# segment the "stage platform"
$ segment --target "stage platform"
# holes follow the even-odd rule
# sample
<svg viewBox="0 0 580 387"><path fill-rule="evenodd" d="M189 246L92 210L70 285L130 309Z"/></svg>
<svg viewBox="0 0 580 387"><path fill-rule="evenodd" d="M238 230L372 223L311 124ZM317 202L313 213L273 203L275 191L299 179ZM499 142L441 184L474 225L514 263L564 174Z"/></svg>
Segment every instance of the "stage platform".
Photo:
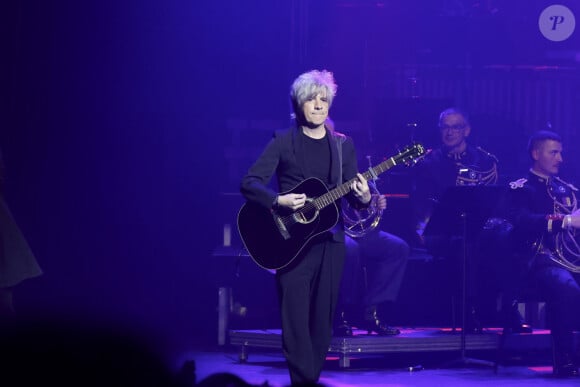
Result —
<svg viewBox="0 0 580 387"><path fill-rule="evenodd" d="M355 330L353 337L333 337L329 349L329 354L337 354L340 368L349 368L352 355L360 356L366 354L381 354L411 352L433 352L462 351L462 336L460 330L454 330L447 328L430 327L425 328L401 329L401 334L396 336L379 336L375 334L369 334L365 331ZM551 341L548 330L536 330L532 333L526 334L510 334L502 338L502 330L498 328L486 328L480 333L470 333L465 335L465 351L498 351L501 344L504 351L528 352L533 351L550 351ZM239 358L243 363L247 360L249 347L270 348L281 349L281 329L269 329L265 330L229 330L229 343L234 346L239 346ZM506 357L502 354L502 359ZM495 354L491 356L495 358Z"/></svg>

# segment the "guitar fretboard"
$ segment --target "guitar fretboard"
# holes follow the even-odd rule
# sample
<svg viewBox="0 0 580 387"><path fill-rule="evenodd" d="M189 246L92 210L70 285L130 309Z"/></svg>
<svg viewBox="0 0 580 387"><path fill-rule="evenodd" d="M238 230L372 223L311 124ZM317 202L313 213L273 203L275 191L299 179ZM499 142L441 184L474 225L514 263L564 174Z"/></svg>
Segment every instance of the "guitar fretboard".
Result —
<svg viewBox="0 0 580 387"><path fill-rule="evenodd" d="M350 192L352 184L357 178L355 177L323 195L315 199L312 203L317 209L321 209L329 205ZM374 179L377 175L381 174L396 165L396 160L392 157L362 173L366 180Z"/></svg>

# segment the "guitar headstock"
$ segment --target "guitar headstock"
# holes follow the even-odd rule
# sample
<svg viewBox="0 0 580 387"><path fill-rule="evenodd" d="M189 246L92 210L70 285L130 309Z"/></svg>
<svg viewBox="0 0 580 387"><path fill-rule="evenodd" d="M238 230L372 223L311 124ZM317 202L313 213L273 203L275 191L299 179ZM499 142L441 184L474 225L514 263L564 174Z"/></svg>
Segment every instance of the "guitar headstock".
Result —
<svg viewBox="0 0 580 387"><path fill-rule="evenodd" d="M422 144L418 143L413 143L415 144L408 145L393 158L399 163L404 164L408 166L416 164L420 160L428 154L431 150L426 150Z"/></svg>

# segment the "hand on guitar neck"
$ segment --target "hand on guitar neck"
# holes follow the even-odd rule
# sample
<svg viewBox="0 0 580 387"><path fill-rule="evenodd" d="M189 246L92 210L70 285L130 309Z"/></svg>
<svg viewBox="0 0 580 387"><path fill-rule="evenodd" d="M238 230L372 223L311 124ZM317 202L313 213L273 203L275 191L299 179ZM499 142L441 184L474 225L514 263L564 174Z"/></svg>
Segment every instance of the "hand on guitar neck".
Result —
<svg viewBox="0 0 580 387"><path fill-rule="evenodd" d="M361 173L357 173L357 179L354 180L351 186L353 192L355 197L359 199L361 203L365 204L369 203L371 199L371 195L367 180L365 178Z"/></svg>

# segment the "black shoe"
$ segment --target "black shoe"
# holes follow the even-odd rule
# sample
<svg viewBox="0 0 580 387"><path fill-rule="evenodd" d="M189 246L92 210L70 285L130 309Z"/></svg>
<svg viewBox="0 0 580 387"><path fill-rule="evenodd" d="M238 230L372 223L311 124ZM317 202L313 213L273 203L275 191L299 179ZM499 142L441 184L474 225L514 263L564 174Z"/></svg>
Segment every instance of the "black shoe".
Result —
<svg viewBox="0 0 580 387"><path fill-rule="evenodd" d="M361 324L360 328L367 331L369 335L373 332L377 333L380 336L395 336L400 334L400 330L394 327L389 326L381 323L380 320L377 319L373 321L366 321L362 324Z"/></svg>
<svg viewBox="0 0 580 387"><path fill-rule="evenodd" d="M553 369L553 373L555 377L562 378L576 377L580 376L578 365L574 362L574 358L571 354L565 353L560 353L555 355L555 364Z"/></svg>
<svg viewBox="0 0 580 387"><path fill-rule="evenodd" d="M337 320L336 318L335 323L336 325L333 330L333 336L338 337L348 337L353 336L353 330L352 326L348 321L346 317L347 313L343 310L339 313Z"/></svg>
<svg viewBox="0 0 580 387"><path fill-rule="evenodd" d="M382 323L380 319L378 318L376 308L370 308L365 311L365 315L363 320L359 327L360 329L367 330L369 334L374 332L381 336L394 336L400 334L400 330Z"/></svg>
<svg viewBox="0 0 580 387"><path fill-rule="evenodd" d="M517 309L511 309L505 313L506 317L504 319L504 333L533 333L533 329L530 323L525 322L523 318Z"/></svg>
<svg viewBox="0 0 580 387"><path fill-rule="evenodd" d="M580 373L578 367L574 364L567 364L565 365L561 365L557 367L554 367L554 371L553 373L555 377L560 378L564 378L579 377Z"/></svg>
<svg viewBox="0 0 580 387"><path fill-rule="evenodd" d="M472 326L468 325L467 327L466 325L466 333L469 334L479 334L483 333L483 327L479 326Z"/></svg>
<svg viewBox="0 0 580 387"><path fill-rule="evenodd" d="M519 311L517 301L512 301L510 305L505 305L502 309L501 315L503 316L504 328L504 333L533 333L533 329L530 323L525 322L523 317Z"/></svg>
<svg viewBox="0 0 580 387"><path fill-rule="evenodd" d="M338 326L334 328L333 333L334 337L349 337L353 336L353 329L351 325L346 321L341 322Z"/></svg>
<svg viewBox="0 0 580 387"><path fill-rule="evenodd" d="M523 333L533 333L533 329L531 325L527 323L523 322L519 322L521 323L513 324L514 325L504 327L504 333L516 333L514 334Z"/></svg>
<svg viewBox="0 0 580 387"><path fill-rule="evenodd" d="M469 307L469 313L466 317L466 333L469 333L478 334L483 332L483 327L480 321L478 312L474 306L470 306L472 307Z"/></svg>

